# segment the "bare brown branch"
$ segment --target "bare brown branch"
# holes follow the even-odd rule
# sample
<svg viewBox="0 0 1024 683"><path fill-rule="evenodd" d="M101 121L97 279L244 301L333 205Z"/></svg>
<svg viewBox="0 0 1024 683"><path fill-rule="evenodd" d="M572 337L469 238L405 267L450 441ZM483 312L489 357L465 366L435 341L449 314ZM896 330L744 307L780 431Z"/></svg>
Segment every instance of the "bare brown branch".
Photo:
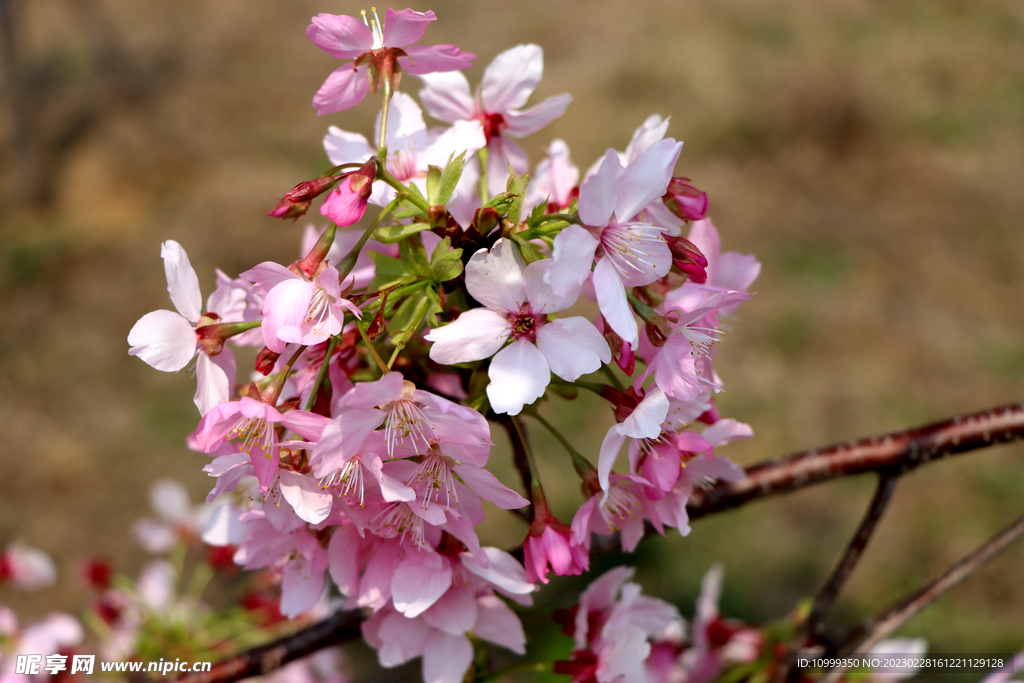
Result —
<svg viewBox="0 0 1024 683"><path fill-rule="evenodd" d="M793 491L841 477L890 469L895 474L904 474L922 465L942 458L1024 438L1024 404L1012 404L968 415L959 416L919 427L801 452L755 465L748 469L746 478L694 493L688 506L689 516L693 519L737 507L753 500Z"/></svg>

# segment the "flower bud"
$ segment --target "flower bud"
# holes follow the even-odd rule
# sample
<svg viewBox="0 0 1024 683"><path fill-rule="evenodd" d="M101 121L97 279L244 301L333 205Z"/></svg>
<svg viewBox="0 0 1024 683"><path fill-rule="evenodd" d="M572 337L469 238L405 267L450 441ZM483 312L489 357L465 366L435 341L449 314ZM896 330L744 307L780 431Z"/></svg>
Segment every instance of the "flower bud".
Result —
<svg viewBox="0 0 1024 683"><path fill-rule="evenodd" d="M708 263L706 258L694 244L685 238L666 235L665 240L669 247L674 265L687 274L692 281L699 284L706 282L707 278L706 270Z"/></svg>
<svg viewBox="0 0 1024 683"><path fill-rule="evenodd" d="M347 175L334 191L330 193L321 209L322 215L326 216L339 226L349 226L361 219L365 212L368 200L372 191L372 184L376 176L376 158L373 157L357 170Z"/></svg>
<svg viewBox="0 0 1024 683"><path fill-rule="evenodd" d="M687 221L701 220L705 217L708 207L708 201L707 194L693 186L687 178L673 177L668 186L667 191L662 200L668 209L678 217Z"/></svg>
<svg viewBox="0 0 1024 683"><path fill-rule="evenodd" d="M273 217L296 219L305 214L314 198L331 189L341 176L328 175L314 180L301 182L288 192L267 215Z"/></svg>

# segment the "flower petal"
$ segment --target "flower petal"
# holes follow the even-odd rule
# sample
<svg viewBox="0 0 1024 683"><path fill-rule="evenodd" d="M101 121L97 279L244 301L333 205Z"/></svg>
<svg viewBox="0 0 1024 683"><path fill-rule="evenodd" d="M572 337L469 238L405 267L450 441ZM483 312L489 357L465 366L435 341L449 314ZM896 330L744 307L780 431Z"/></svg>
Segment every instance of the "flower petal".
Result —
<svg viewBox="0 0 1024 683"><path fill-rule="evenodd" d="M525 654L525 636L521 622L513 610L503 601L495 595L485 595L477 598L477 621L473 630L476 636L505 648L520 655Z"/></svg>
<svg viewBox="0 0 1024 683"><path fill-rule="evenodd" d="M577 298L579 291L590 272L596 250L600 242L581 226L571 225L562 230L554 241L552 265L545 268L544 279L551 287L554 294L561 296L571 296L575 290Z"/></svg>
<svg viewBox="0 0 1024 683"><path fill-rule="evenodd" d="M514 342L492 358L488 374L491 381L487 388L487 394L493 410L497 413L518 414L525 404L531 403L543 395L550 380L550 371L544 355L532 344L524 340Z"/></svg>
<svg viewBox="0 0 1024 683"><path fill-rule="evenodd" d="M312 106L317 109L320 116L325 114L343 111L359 103L366 95L369 90L369 80L365 65L355 68L351 65L344 65L333 72L313 97Z"/></svg>
<svg viewBox="0 0 1024 683"><path fill-rule="evenodd" d="M386 11L382 33L384 47L406 47L418 41L424 34L428 24L437 19L432 10L423 13L408 9L397 11L390 8Z"/></svg>
<svg viewBox="0 0 1024 683"><path fill-rule="evenodd" d="M197 387L194 402L203 416L214 407L230 400L231 392L236 376L236 368L234 354L230 349L226 348L217 355L212 357L203 352L199 354L196 373Z"/></svg>
<svg viewBox="0 0 1024 683"><path fill-rule="evenodd" d="M189 261L188 256L180 244L172 240L168 240L161 245L161 256L164 261L164 266L170 297L175 307L188 321L193 323L197 322L201 314L202 299L197 276Z"/></svg>
<svg viewBox="0 0 1024 683"><path fill-rule="evenodd" d="M651 203L664 195L683 144L670 138L653 144L626 167L621 182L617 200L615 204L615 213L620 222L626 222Z"/></svg>
<svg viewBox="0 0 1024 683"><path fill-rule="evenodd" d="M538 131L545 127L555 119L563 115L567 107L572 101L572 96L566 92L549 98L525 111L521 112L513 112L506 115L506 122L508 126L505 130L505 134L511 137L520 138Z"/></svg>
<svg viewBox="0 0 1024 683"><path fill-rule="evenodd" d="M608 326L626 342L633 347L637 346L639 339L637 324L627 299L624 286L618 275L610 258L604 257L599 259L594 271L593 283L599 308Z"/></svg>
<svg viewBox="0 0 1024 683"><path fill-rule="evenodd" d="M156 369L167 372L177 372L186 366L196 352L197 341L195 332L188 320L176 312L164 310L158 310L145 315L134 325L128 336L127 340L131 347L129 355L139 356L142 360Z"/></svg>
<svg viewBox="0 0 1024 683"><path fill-rule="evenodd" d="M473 647L468 638L463 635L456 636L435 631L427 640L424 646L423 659L423 683L461 683L472 661L473 655Z"/></svg>
<svg viewBox="0 0 1024 683"><path fill-rule="evenodd" d="M527 295L523 275L526 264L515 245L508 239L499 239L490 250L481 249L472 256L466 267L466 286L472 296L486 306L500 314L509 311L518 311L527 300Z"/></svg>
<svg viewBox="0 0 1024 683"><path fill-rule="evenodd" d="M605 338L589 321L582 317L574 317L554 320L537 331L537 346L545 358L551 371L566 381L574 381L582 375L597 371L603 363L609 363L611 359L611 351Z"/></svg>
<svg viewBox="0 0 1024 683"><path fill-rule="evenodd" d="M419 616L439 599L451 587L452 573L450 565L445 561L439 569L426 566L414 557L403 561L395 571L391 584L391 594L396 609L410 619Z"/></svg>
<svg viewBox="0 0 1024 683"><path fill-rule="evenodd" d="M399 62L403 70L415 75L419 75L460 70L470 67L476 56L475 54L463 52L454 44L439 44L431 46L414 46L404 49L408 57L399 57Z"/></svg>
<svg viewBox="0 0 1024 683"><path fill-rule="evenodd" d="M475 105L468 81L464 75L456 71L450 72L432 73L420 76L425 85L419 94L422 105L431 116L443 122L453 124L458 121L472 119L474 115Z"/></svg>
<svg viewBox="0 0 1024 683"><path fill-rule="evenodd" d="M539 45L528 44L514 47L497 55L485 71L480 96L483 109L488 113L505 113L523 106L542 78L543 72L543 50Z"/></svg>
<svg viewBox="0 0 1024 683"><path fill-rule="evenodd" d="M429 353L431 360L443 364L450 364L480 360L495 354L502 347L510 332L509 323L495 312L484 308L477 308L464 312L452 323L430 331L424 338L433 343Z"/></svg>
<svg viewBox="0 0 1024 683"><path fill-rule="evenodd" d="M528 505L529 501L503 484L489 471L483 468L465 464L454 466L455 471L468 487L483 498L492 502L500 509L517 509Z"/></svg>
<svg viewBox="0 0 1024 683"><path fill-rule="evenodd" d="M607 226L617 203L619 192L619 186L625 172L620 163L617 153L613 150L608 150L597 171L594 175L586 179L581 187L579 201L579 217L587 225L597 227ZM629 217L617 216L622 220L628 220Z"/></svg>
<svg viewBox="0 0 1024 683"><path fill-rule="evenodd" d="M279 484L282 495L292 507L296 515L302 520L311 524L317 524L326 519L331 510L333 498L331 493L322 489L310 478L298 473L282 469L279 480Z"/></svg>
<svg viewBox="0 0 1024 683"><path fill-rule="evenodd" d="M350 16L321 13L311 19L312 23L306 30L306 37L322 50L339 59L352 59L373 48L373 36L370 28L359 20Z"/></svg>
<svg viewBox="0 0 1024 683"><path fill-rule="evenodd" d="M374 153L364 135L344 131L336 126L330 126L328 135L324 137L323 144L328 157L332 164L339 165L346 163L365 163Z"/></svg>

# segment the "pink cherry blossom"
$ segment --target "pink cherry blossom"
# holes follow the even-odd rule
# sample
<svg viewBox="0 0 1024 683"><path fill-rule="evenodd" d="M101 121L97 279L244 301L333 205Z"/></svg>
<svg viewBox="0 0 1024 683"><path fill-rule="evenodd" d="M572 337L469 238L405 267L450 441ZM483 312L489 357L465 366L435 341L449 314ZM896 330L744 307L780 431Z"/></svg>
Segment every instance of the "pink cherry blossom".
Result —
<svg viewBox="0 0 1024 683"><path fill-rule="evenodd" d="M547 199L547 212L551 213L566 210L579 195L579 168L572 163L567 144L562 139L554 139L546 150L548 156L537 166L530 183L524 203L524 209L528 211Z"/></svg>
<svg viewBox="0 0 1024 683"><path fill-rule="evenodd" d="M545 260L526 265L515 246L509 240L499 239L490 251L481 250L474 254L466 268L466 285L471 295L486 306L464 312L454 322L431 331L425 338L432 343L429 356L437 363L450 364L480 360L494 355L488 373L491 381L487 388L487 395L495 412L517 415L524 406L542 396L550 380L551 372L568 381L574 381L584 374L595 371L611 360L611 353L606 341L593 325L582 317L564 318L548 322L548 314L566 309L577 300L578 288L557 296L545 281L545 273L553 261Z"/></svg>
<svg viewBox="0 0 1024 683"><path fill-rule="evenodd" d="M746 292L759 275L762 266L753 255L730 252L722 253L719 234L711 220L707 218L693 223L689 235L689 239L707 259L706 281L700 284L690 281L686 282L667 296L665 308L687 311L695 309L709 294L723 291ZM735 312L740 302L737 301L720 306L718 313L727 316Z"/></svg>
<svg viewBox="0 0 1024 683"><path fill-rule="evenodd" d="M350 301L342 297L338 270L324 261L319 272L310 279L276 263L264 262L240 275L255 284L257 291L264 294L263 313L265 317L262 327L264 342L271 351L281 353L289 342L310 346L319 344L342 331L342 320L346 311L361 319L361 311Z"/></svg>
<svg viewBox="0 0 1024 683"><path fill-rule="evenodd" d="M56 568L51 558L45 552L18 543L14 543L7 547L5 551L0 554L0 584L9 582L17 588L27 591L37 590L52 585L56 579Z"/></svg>
<svg viewBox="0 0 1024 683"><path fill-rule="evenodd" d="M584 182L580 191L579 216L584 225L572 225L564 229L554 240L553 265L544 278L556 294L563 295L582 285L594 262L593 283L599 307L606 322L624 341L635 347L638 342L637 326L626 296L626 287L647 285L667 274L671 266L671 253L662 235L665 230L648 223L632 221L634 217L664 192L683 144L667 139L654 144L623 169L615 152L609 149L596 174Z"/></svg>
<svg viewBox="0 0 1024 683"><path fill-rule="evenodd" d="M572 98L567 93L551 97L540 104L525 110L521 110L543 76L543 51L538 45L518 45L499 54L486 69L482 84L474 97L471 93L468 81L461 73L455 72L433 74L422 77L426 86L419 94L428 113L436 119L452 124L462 121L473 121L487 140L487 184L491 195L505 191L509 165L518 174L527 172L529 167L525 151L509 138L520 138L539 130L564 113Z"/></svg>
<svg viewBox="0 0 1024 683"><path fill-rule="evenodd" d="M202 304L198 278L183 248L177 242L169 240L160 246L171 299L178 312L159 310L147 314L134 325L128 336L129 354L136 355L156 369L167 372L176 372L182 369L199 353L196 367L197 387L195 402L203 416L216 405L227 401L235 378L235 361L231 350L210 355L200 345L196 327L220 321L233 322L242 320L244 296L229 286L219 288L208 300L208 310L219 309L216 316L202 316Z"/></svg>
<svg viewBox="0 0 1024 683"><path fill-rule="evenodd" d="M536 496L534 502L534 518L527 537L524 542L524 562L528 580L532 583L539 581L548 584L548 567L557 575L578 575L589 569L589 550L583 546L572 544L572 529L552 515L543 496Z"/></svg>
<svg viewBox="0 0 1024 683"><path fill-rule="evenodd" d="M382 80L390 80L395 90L402 70L417 75L463 69L471 65L475 55L463 52L454 45L413 46L423 35L429 22L437 20L433 12L420 13L409 9L398 11L388 9L382 24L374 12L374 19L368 22L364 12L362 21L353 17L321 13L313 18L305 34L316 46L337 58L355 60L333 72L314 97L313 104L320 115L346 110L362 100L370 89L376 90Z"/></svg>

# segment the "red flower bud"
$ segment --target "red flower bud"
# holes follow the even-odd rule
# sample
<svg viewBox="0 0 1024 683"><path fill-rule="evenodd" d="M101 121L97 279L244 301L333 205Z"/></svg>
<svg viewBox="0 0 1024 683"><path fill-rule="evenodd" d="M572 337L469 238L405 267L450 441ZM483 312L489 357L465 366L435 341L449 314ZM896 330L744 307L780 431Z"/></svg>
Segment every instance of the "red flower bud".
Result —
<svg viewBox="0 0 1024 683"><path fill-rule="evenodd" d="M706 216L708 205L708 199L707 194L693 186L687 178L673 177L669 184L666 193L662 199L665 205L678 217L687 221L701 220Z"/></svg>
<svg viewBox="0 0 1024 683"><path fill-rule="evenodd" d="M707 276L706 270L708 263L706 258L694 244L685 238L665 235L665 239L670 249L673 262L678 268L688 275L691 280L699 284L706 282Z"/></svg>

